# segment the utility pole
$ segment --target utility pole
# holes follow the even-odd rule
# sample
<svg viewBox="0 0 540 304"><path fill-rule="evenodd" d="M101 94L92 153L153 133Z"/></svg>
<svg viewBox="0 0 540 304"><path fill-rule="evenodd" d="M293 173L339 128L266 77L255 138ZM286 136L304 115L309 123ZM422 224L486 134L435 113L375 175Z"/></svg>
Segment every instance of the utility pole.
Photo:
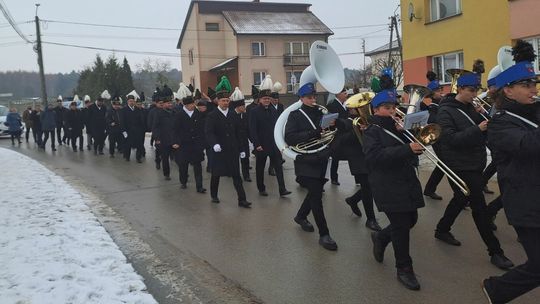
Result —
<svg viewBox="0 0 540 304"><path fill-rule="evenodd" d="M36 8L35 21L36 29L37 42L33 49L37 52L38 58L38 63L40 72L41 92L41 97L44 107L48 107L45 78L43 61L42 46L41 41L40 22L39 18L37 14L38 8L40 5L39 3L35 4Z"/></svg>
<svg viewBox="0 0 540 304"><path fill-rule="evenodd" d="M363 87L367 88L367 82L366 75L367 77L366 64L365 52L366 54L365 47L365 39L362 39L362 44L363 62Z"/></svg>

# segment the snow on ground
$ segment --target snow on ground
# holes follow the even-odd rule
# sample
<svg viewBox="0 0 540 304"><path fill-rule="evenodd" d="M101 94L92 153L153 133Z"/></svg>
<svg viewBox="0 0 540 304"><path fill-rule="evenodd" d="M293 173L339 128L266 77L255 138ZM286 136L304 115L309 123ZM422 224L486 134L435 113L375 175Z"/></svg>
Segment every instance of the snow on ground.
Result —
<svg viewBox="0 0 540 304"><path fill-rule="evenodd" d="M146 292L146 287L142 280L87 206L85 198L65 181L32 159L14 152L0 148L0 162L2 170L2 187L0 199L0 303L137 303L156 303L152 296Z"/></svg>

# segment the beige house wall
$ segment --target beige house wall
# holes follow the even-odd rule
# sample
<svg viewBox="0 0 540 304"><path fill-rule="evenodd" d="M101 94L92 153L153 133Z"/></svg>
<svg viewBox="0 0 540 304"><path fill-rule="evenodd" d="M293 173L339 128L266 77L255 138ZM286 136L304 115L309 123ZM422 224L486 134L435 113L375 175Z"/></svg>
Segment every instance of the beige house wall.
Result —
<svg viewBox="0 0 540 304"><path fill-rule="evenodd" d="M194 5L191 15L188 22L182 43L181 48L181 55L182 81L185 83L189 83L191 78L194 77L195 81L195 87L200 87L200 59L197 55L199 54L198 33L199 33L198 28L197 22L198 10L198 5ZM193 50L194 58L193 64L189 64L189 50Z"/></svg>
<svg viewBox="0 0 540 304"><path fill-rule="evenodd" d="M509 2L510 12L510 31L511 39L530 38L528 37L540 36L540 6L538 0L517 0Z"/></svg>

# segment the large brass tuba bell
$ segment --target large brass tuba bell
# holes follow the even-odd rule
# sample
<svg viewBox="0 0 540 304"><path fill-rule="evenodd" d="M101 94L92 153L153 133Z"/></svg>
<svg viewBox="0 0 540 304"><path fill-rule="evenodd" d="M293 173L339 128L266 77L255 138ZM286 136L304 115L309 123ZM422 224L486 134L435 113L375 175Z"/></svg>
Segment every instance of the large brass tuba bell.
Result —
<svg viewBox="0 0 540 304"><path fill-rule="evenodd" d="M371 101L376 94L372 92L362 92L354 95L348 98L345 102L345 106L349 109L355 109L358 116L352 119L353 130L358 139L360 143L363 143L363 133L364 129L369 123L369 119L372 115L371 106Z"/></svg>
<svg viewBox="0 0 540 304"><path fill-rule="evenodd" d="M462 75L468 73L472 73L471 71L463 69L453 68L455 69L447 69L446 72L448 74L452 77L451 84L451 88L450 92L453 93L457 93L457 79Z"/></svg>

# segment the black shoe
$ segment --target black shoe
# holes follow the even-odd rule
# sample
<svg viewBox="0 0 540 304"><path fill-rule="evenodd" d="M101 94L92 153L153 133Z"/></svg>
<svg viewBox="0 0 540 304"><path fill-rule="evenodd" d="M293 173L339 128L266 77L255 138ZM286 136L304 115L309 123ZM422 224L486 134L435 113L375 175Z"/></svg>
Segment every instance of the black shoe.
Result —
<svg viewBox="0 0 540 304"><path fill-rule="evenodd" d="M212 203L217 203L215 204L219 203L220 203L220 202L219 198L215 197L212 197L211 200Z"/></svg>
<svg viewBox="0 0 540 304"><path fill-rule="evenodd" d="M159 170L161 169L161 164L158 162L156 162L156 169Z"/></svg>
<svg viewBox="0 0 540 304"><path fill-rule="evenodd" d="M77 152L78 151L77 148L73 148L73 152Z"/></svg>
<svg viewBox="0 0 540 304"><path fill-rule="evenodd" d="M114 154L110 154L110 158L115 158Z"/></svg>
<svg viewBox="0 0 540 304"><path fill-rule="evenodd" d="M249 177L247 177L243 179L245 180L243 181L248 182L252 182L252 179Z"/></svg>
<svg viewBox="0 0 540 304"><path fill-rule="evenodd" d="M283 197L288 195L292 193L292 192L285 189L286 190L280 191L280 196Z"/></svg>
<svg viewBox="0 0 540 304"><path fill-rule="evenodd" d="M54 147L52 147L51 149L52 151L56 151L58 150Z"/></svg>
<svg viewBox="0 0 540 304"><path fill-rule="evenodd" d="M487 185L486 185L483 190L484 193L489 194L494 194L494 191L490 190Z"/></svg>
<svg viewBox="0 0 540 304"><path fill-rule="evenodd" d="M301 219L295 216L294 221L301 226L302 230L306 231L307 232L314 232L314 228L312 224L306 219Z"/></svg>
<svg viewBox="0 0 540 304"><path fill-rule="evenodd" d="M171 180L170 176L165 176L165 180L170 181Z"/></svg>
<svg viewBox="0 0 540 304"><path fill-rule="evenodd" d="M137 163L142 163L142 160L141 159L137 159Z"/></svg>
<svg viewBox="0 0 540 304"><path fill-rule="evenodd" d="M203 188L198 188L196 191L199 193L206 193L207 189Z"/></svg>
<svg viewBox="0 0 540 304"><path fill-rule="evenodd" d="M492 304L493 302L491 298L489 290L490 290L490 288L489 279L484 279L481 284L482 288L483 291L489 304Z"/></svg>
<svg viewBox="0 0 540 304"><path fill-rule="evenodd" d="M94 150L94 155L97 155L98 153L98 151L96 150Z"/></svg>
<svg viewBox="0 0 540 304"><path fill-rule="evenodd" d="M275 169L271 168L273 169L269 169L268 172L268 174L271 176L276 176Z"/></svg>
<svg viewBox="0 0 540 304"><path fill-rule="evenodd" d="M358 206L358 204L353 202L350 197L345 199L346 202L350 207L353 213L359 217L363 216L362 215L362 213Z"/></svg>
<svg viewBox="0 0 540 304"><path fill-rule="evenodd" d="M496 217L495 216L491 218L490 221L490 229L493 231L497 231L498 228L494 222Z"/></svg>
<svg viewBox="0 0 540 304"><path fill-rule="evenodd" d="M87 150L91 150L91 146L89 144L87 147Z"/></svg>
<svg viewBox="0 0 540 304"><path fill-rule="evenodd" d="M371 233L371 237L373 244L373 253L374 257L377 262L382 263L384 259L384 254L387 243L386 244L378 238L378 232L373 232Z"/></svg>
<svg viewBox="0 0 540 304"><path fill-rule="evenodd" d="M424 192L424 195L430 197L432 199L437 200L441 200L443 199L442 196L439 195L434 192Z"/></svg>
<svg viewBox="0 0 540 304"><path fill-rule="evenodd" d="M456 239L455 238L450 232L440 232L436 231L435 234L435 238L436 238L448 244L455 246L461 246L461 242Z"/></svg>
<svg viewBox="0 0 540 304"><path fill-rule="evenodd" d="M187 185L185 184L181 184L180 188L182 189L186 189L187 187Z"/></svg>
<svg viewBox="0 0 540 304"><path fill-rule="evenodd" d="M420 290L420 285L416 278L415 274L412 268L408 267L408 268L397 269L397 277L398 281L404 285L407 288L411 290Z"/></svg>
<svg viewBox="0 0 540 304"><path fill-rule="evenodd" d="M336 251L338 248L337 243L328 235L324 235L319 238L319 244L324 248L331 251Z"/></svg>
<svg viewBox="0 0 540 304"><path fill-rule="evenodd" d="M247 201L243 200L244 201L239 201L238 204L239 207L244 208L251 208L251 203Z"/></svg>
<svg viewBox="0 0 540 304"><path fill-rule="evenodd" d="M125 158L125 161L128 162L130 161L130 158Z"/></svg>
<svg viewBox="0 0 540 304"><path fill-rule="evenodd" d="M259 191L259 195L262 196L268 196L268 193L265 191Z"/></svg>
<svg viewBox="0 0 540 304"><path fill-rule="evenodd" d="M490 259L491 263L501 269L506 270L513 267L514 265L512 261L507 258L504 254L500 253L498 254L493 254Z"/></svg>
<svg viewBox="0 0 540 304"><path fill-rule="evenodd" d="M338 185L339 187L340 183L336 180L332 180L331 183L333 185Z"/></svg>
<svg viewBox="0 0 540 304"><path fill-rule="evenodd" d="M98 155L104 155L104 152L102 151L97 152L100 154Z"/></svg>
<svg viewBox="0 0 540 304"><path fill-rule="evenodd" d="M382 229L378 223L376 219L368 219L366 222L365 226L370 229L374 231L381 231Z"/></svg>

